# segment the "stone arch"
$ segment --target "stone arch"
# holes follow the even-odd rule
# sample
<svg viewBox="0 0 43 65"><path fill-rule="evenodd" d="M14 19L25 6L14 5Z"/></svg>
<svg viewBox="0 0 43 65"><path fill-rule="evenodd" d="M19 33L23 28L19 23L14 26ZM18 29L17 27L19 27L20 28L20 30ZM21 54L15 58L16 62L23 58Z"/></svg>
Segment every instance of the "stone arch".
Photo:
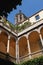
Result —
<svg viewBox="0 0 43 65"><path fill-rule="evenodd" d="M32 31L29 35L28 37L30 45L31 52L35 52L41 49L42 47L41 41L40 40L39 33L36 31Z"/></svg>
<svg viewBox="0 0 43 65"><path fill-rule="evenodd" d="M27 40L25 36L23 36L19 39L18 44L19 42L19 55L20 57L24 56L28 54L28 49Z"/></svg>
<svg viewBox="0 0 43 65"><path fill-rule="evenodd" d="M16 55L16 41L14 37L11 37L10 39L10 43L9 54L13 57L17 56Z"/></svg>
<svg viewBox="0 0 43 65"><path fill-rule="evenodd" d="M40 32L42 36L43 39L43 26L40 30Z"/></svg>
<svg viewBox="0 0 43 65"><path fill-rule="evenodd" d="M0 51L6 53L7 47L8 36L6 32L4 31L2 31L0 35Z"/></svg>

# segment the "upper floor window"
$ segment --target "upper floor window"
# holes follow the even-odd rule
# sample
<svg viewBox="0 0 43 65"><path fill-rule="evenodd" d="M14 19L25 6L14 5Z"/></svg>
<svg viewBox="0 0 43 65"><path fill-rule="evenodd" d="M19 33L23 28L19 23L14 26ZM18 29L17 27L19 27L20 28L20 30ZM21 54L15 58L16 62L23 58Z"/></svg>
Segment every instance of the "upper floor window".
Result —
<svg viewBox="0 0 43 65"><path fill-rule="evenodd" d="M40 19L40 17L41 16L37 15L35 16L36 20Z"/></svg>

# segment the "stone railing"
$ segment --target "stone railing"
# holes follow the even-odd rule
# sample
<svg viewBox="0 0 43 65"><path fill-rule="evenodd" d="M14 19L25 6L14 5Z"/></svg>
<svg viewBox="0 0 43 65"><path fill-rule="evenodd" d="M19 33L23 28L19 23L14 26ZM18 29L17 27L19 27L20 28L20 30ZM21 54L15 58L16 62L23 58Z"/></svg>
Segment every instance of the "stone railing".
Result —
<svg viewBox="0 0 43 65"><path fill-rule="evenodd" d="M0 58L11 62L16 63L16 58L13 57L6 53L6 54L2 52L0 52Z"/></svg>
<svg viewBox="0 0 43 65"><path fill-rule="evenodd" d="M35 58L36 58L43 55L43 49L40 50L35 52L34 52L30 54L28 54L19 58L20 62L22 62ZM30 57L31 55L31 58Z"/></svg>

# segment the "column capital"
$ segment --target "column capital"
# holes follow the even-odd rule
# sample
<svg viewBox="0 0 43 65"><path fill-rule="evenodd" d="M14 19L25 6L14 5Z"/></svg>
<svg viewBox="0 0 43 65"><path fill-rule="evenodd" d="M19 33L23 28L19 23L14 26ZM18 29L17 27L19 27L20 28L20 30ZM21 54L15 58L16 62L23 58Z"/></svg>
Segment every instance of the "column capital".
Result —
<svg viewBox="0 0 43 65"><path fill-rule="evenodd" d="M28 39L28 34L25 35L26 39Z"/></svg>
<svg viewBox="0 0 43 65"><path fill-rule="evenodd" d="M43 47L43 41L42 36L43 35L39 34L42 45Z"/></svg>
<svg viewBox="0 0 43 65"><path fill-rule="evenodd" d="M8 39L9 41L11 36L9 35L8 35Z"/></svg>
<svg viewBox="0 0 43 65"><path fill-rule="evenodd" d="M39 29L35 29L35 32L36 30L39 34L40 32L40 30Z"/></svg>

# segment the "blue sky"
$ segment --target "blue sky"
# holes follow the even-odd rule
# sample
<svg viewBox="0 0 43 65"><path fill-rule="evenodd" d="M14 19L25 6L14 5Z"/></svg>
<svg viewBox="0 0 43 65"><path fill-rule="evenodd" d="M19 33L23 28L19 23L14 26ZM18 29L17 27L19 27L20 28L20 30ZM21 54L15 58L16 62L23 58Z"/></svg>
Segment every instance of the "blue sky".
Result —
<svg viewBox="0 0 43 65"><path fill-rule="evenodd" d="M20 10L28 17L32 15L38 11L42 9L43 9L43 0L22 0L22 5L20 7L18 4L17 9L14 10L14 8L10 13L9 15L8 13L8 18L7 18L10 22L14 24L15 22L14 21L15 13L16 15L19 11Z"/></svg>

